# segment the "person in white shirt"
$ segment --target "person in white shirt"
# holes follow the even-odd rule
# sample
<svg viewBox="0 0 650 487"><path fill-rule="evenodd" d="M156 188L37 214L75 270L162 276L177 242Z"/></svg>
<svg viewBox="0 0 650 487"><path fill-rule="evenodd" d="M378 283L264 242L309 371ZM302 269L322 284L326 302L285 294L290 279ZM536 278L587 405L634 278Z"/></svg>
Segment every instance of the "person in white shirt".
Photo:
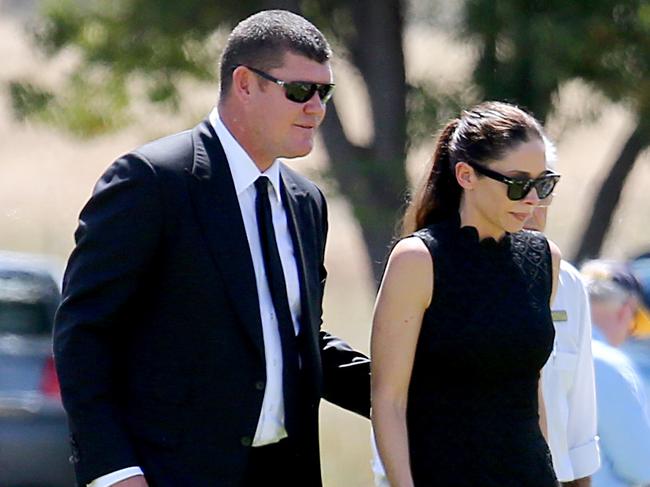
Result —
<svg viewBox="0 0 650 487"><path fill-rule="evenodd" d="M585 487L590 485L590 476L599 469L600 463L597 429L596 401L593 358L591 348L591 320L588 295L580 273L564 259L561 263L558 291L552 306L552 315L556 333L552 353L542 371L542 384L543 396L546 407L547 439L552 455L554 468L557 476L563 486ZM533 230L544 231L550 198L535 210L526 227Z"/></svg>

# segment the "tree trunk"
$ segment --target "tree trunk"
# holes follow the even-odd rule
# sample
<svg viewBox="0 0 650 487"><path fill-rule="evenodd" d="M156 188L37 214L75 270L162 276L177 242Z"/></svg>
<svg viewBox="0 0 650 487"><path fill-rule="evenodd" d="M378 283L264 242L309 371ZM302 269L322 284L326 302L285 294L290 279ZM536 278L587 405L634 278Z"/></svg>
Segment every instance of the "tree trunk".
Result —
<svg viewBox="0 0 650 487"><path fill-rule="evenodd" d="M346 138L334 100L328 106L328 112L322 127L322 133L330 161L331 171L341 193L350 203L361 228L375 280L379 282L384 264L404 201L403 195L407 187L405 166L406 134L406 85L402 39L404 6L402 0L358 0L349 5L354 25L354 32L348 40L353 64L358 68L364 79L371 103L374 139L370 147L360 147L353 144ZM299 0L266 0L267 7L280 7L298 11Z"/></svg>
<svg viewBox="0 0 650 487"><path fill-rule="evenodd" d="M600 189L596 194L591 217L589 223L584 232L580 246L574 258L575 263L587 259L598 257L625 184L626 179L631 171L640 152L648 145L648 131L644 129L643 125L639 123L626 142L608 175L603 182Z"/></svg>
<svg viewBox="0 0 650 487"><path fill-rule="evenodd" d="M322 132L330 159L331 171L338 185L338 188L351 204L353 213L361 228L376 283L380 280L384 262L392 240L395 234L394 230L403 202L399 193L389 198L385 197L385 185L377 184L375 178L370 176L368 172L378 168L379 162L374 157L371 149L353 145L346 138L335 105L331 104L322 127ZM404 160L401 158L394 163L394 170L404 171ZM404 191L406 186L401 186L399 191Z"/></svg>
<svg viewBox="0 0 650 487"><path fill-rule="evenodd" d="M342 128L335 104L330 105L323 127L323 135L330 158L331 170L343 195L348 199L360 224L371 262L375 281L379 281L403 202L403 195L407 185L405 166L406 132L406 90L402 40L403 19L401 0L388 0L380 2L361 0L354 4L354 20L357 31L357 38L351 50L354 61L363 76L371 99L374 135L371 147L357 147L348 141Z"/></svg>

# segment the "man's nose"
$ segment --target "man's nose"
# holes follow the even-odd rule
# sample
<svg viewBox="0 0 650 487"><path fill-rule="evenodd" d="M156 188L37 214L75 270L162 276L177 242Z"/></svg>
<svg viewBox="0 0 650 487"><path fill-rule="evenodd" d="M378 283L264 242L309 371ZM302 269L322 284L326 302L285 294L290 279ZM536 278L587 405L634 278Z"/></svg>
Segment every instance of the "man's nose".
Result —
<svg viewBox="0 0 650 487"><path fill-rule="evenodd" d="M313 115L317 115L324 116L326 109L326 105L321 99L317 90L313 95L304 105L304 112Z"/></svg>

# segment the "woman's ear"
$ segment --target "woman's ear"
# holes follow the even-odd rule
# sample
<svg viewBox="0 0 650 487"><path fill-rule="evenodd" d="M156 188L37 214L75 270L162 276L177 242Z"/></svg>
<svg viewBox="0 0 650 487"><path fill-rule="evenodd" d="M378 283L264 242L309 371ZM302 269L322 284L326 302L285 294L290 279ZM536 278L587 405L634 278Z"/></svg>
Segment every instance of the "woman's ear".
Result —
<svg viewBox="0 0 650 487"><path fill-rule="evenodd" d="M460 161L455 166L455 173L456 179L459 185L464 189L468 190L473 189L476 181L476 175L473 168L465 162Z"/></svg>

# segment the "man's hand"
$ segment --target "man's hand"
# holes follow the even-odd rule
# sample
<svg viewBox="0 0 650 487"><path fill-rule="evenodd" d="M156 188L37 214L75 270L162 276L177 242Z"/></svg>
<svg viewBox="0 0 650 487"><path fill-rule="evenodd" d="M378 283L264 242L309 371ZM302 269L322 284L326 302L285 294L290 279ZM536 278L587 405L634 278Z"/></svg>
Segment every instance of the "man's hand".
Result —
<svg viewBox="0 0 650 487"><path fill-rule="evenodd" d="M148 487L148 483L146 481L145 477L141 475L139 475L120 481L113 485L113 487Z"/></svg>

